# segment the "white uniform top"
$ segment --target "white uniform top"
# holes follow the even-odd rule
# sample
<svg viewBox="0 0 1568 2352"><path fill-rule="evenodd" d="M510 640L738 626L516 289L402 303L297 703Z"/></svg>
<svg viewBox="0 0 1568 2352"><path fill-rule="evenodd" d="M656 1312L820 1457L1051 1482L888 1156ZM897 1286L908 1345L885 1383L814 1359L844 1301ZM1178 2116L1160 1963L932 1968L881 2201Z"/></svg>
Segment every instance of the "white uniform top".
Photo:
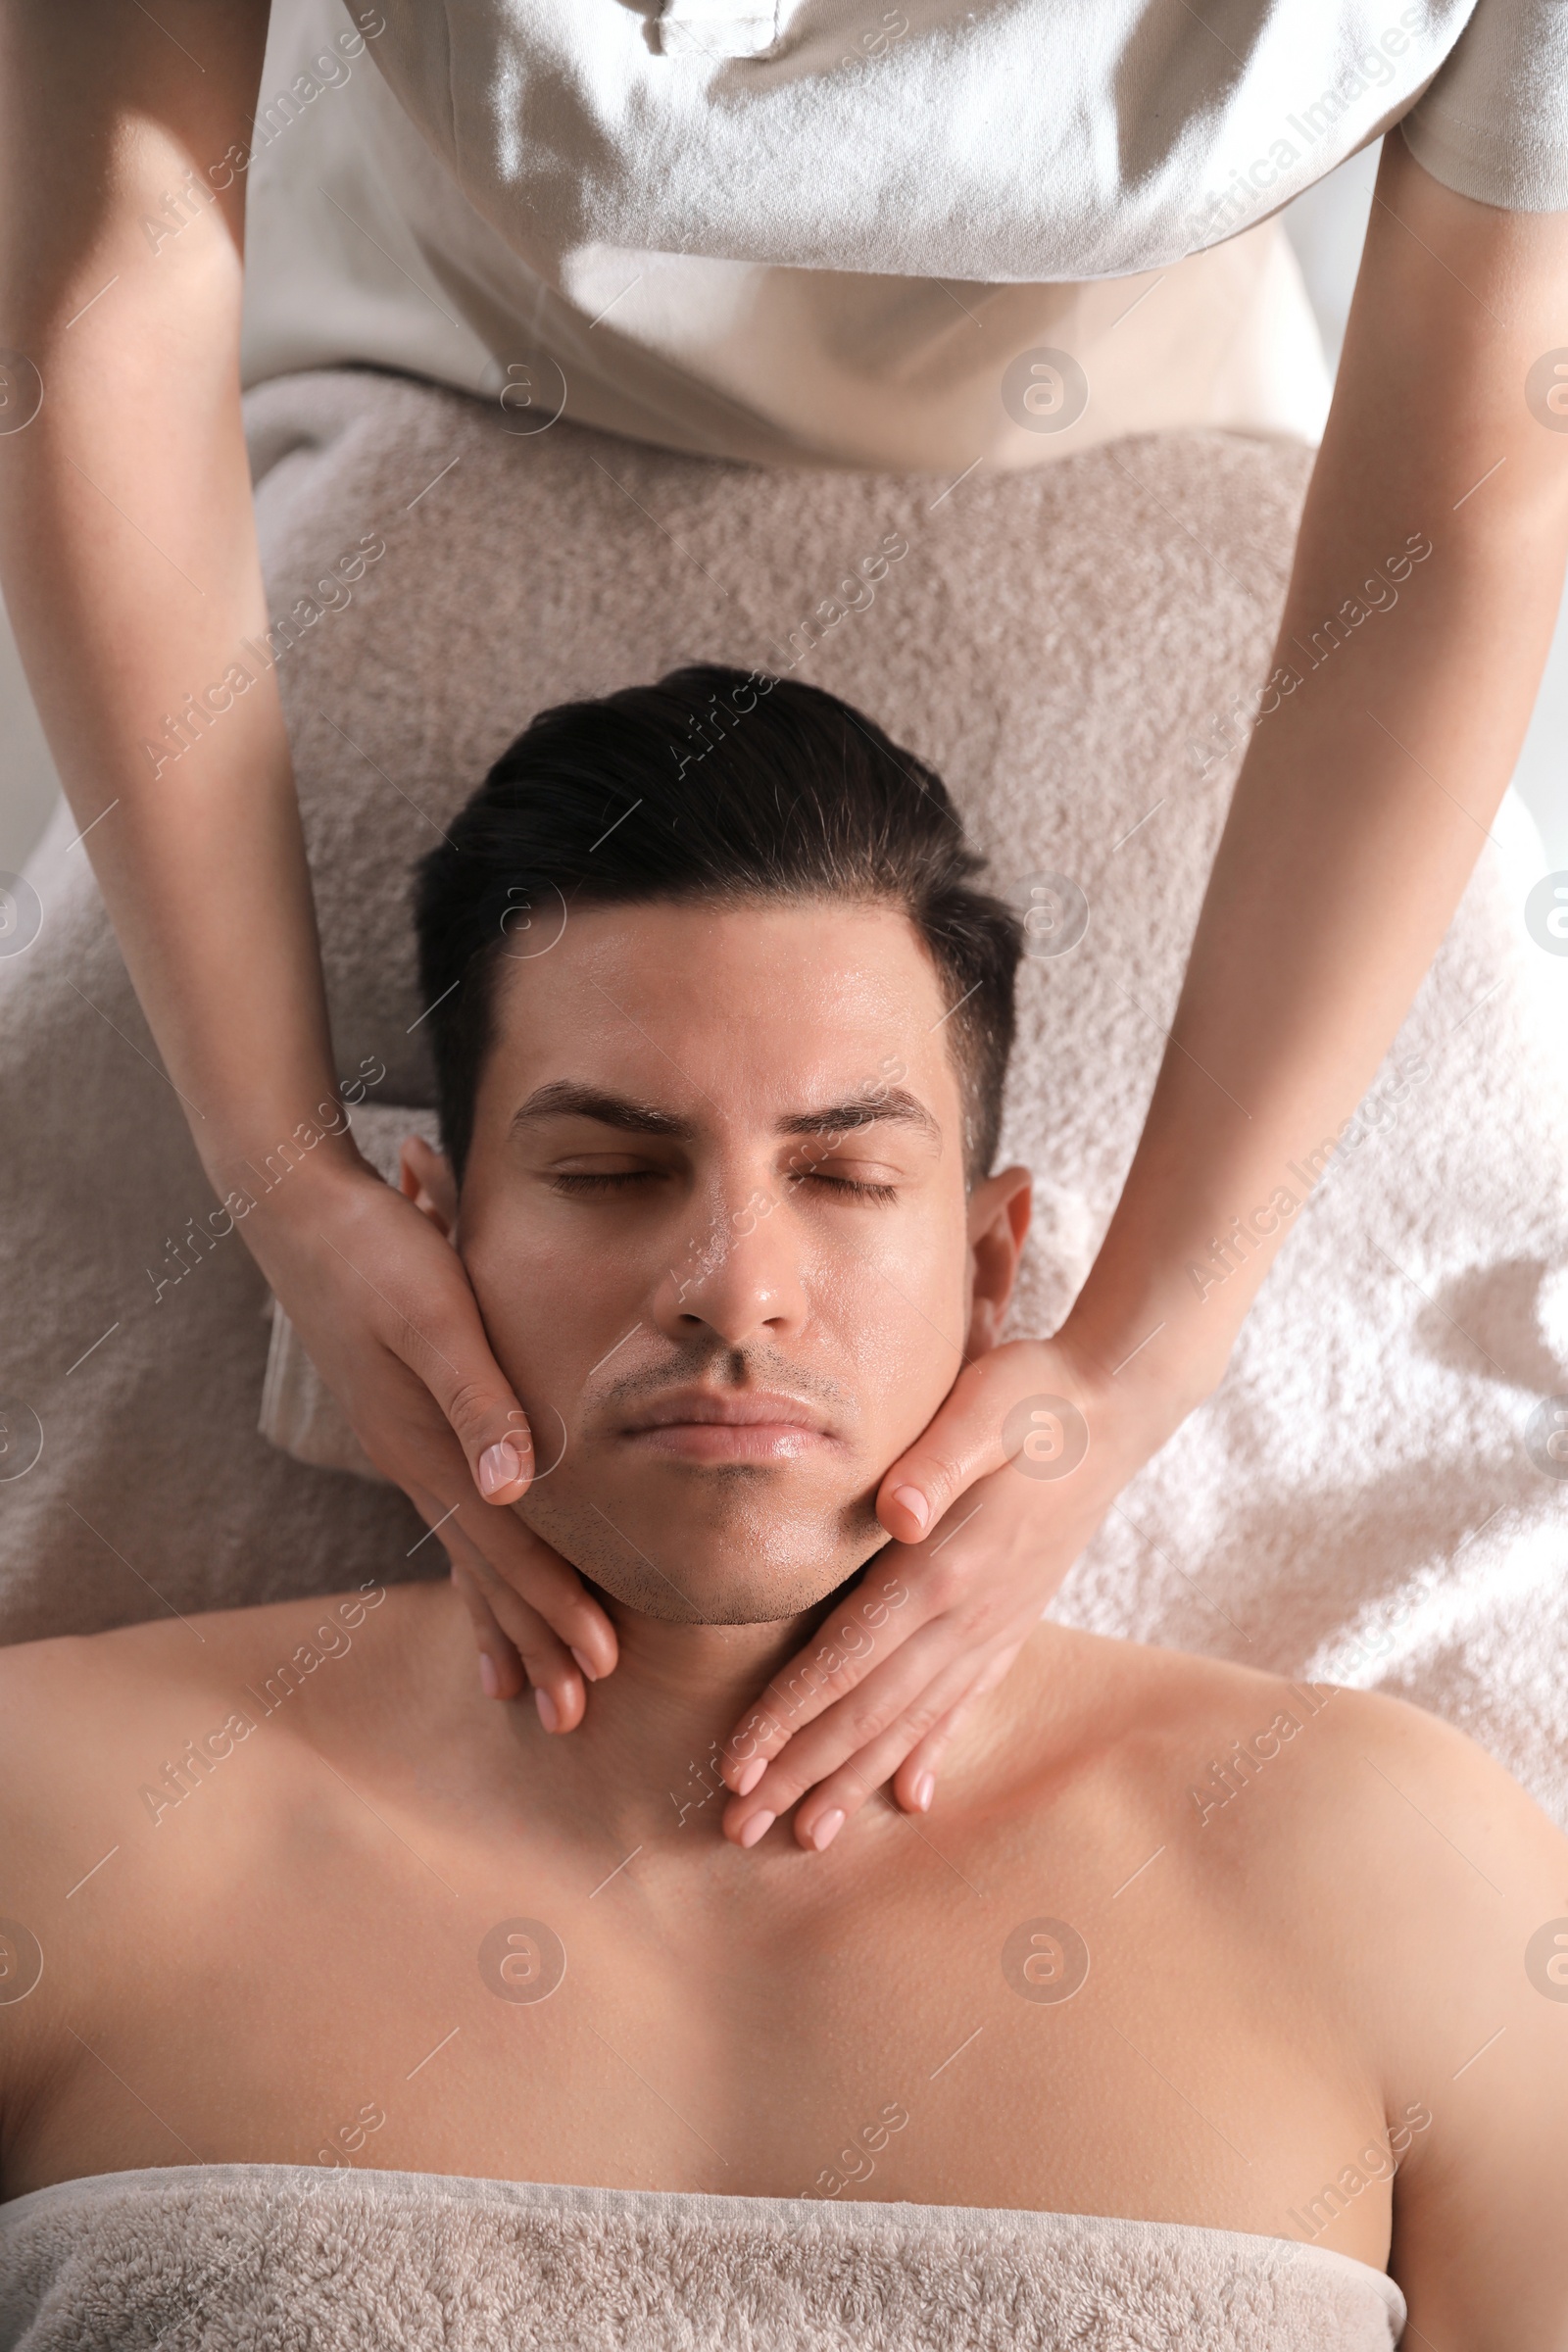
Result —
<svg viewBox="0 0 1568 2352"><path fill-rule="evenodd" d="M248 173L246 380L344 360L390 366L499 398L515 430L542 429L559 414L673 448L763 462L928 468L1029 466L1127 431L1200 422L1316 437L1328 386L1298 273L1269 215L1397 122L1423 165L1451 188L1505 209L1568 210L1568 0L276 0L264 81Z"/></svg>

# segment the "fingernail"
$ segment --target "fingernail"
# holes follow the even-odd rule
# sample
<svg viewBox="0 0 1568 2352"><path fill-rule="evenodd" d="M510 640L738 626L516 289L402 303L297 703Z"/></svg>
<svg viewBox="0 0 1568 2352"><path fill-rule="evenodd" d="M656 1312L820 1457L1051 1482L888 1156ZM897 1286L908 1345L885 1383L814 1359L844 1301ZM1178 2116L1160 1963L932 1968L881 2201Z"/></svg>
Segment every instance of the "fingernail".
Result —
<svg viewBox="0 0 1568 2352"><path fill-rule="evenodd" d="M843 1810L835 1808L820 1816L808 1834L814 1849L821 1852L833 1841L844 1824L846 1816Z"/></svg>
<svg viewBox="0 0 1568 2352"><path fill-rule="evenodd" d="M762 1758L754 1758L743 1767L735 1783L735 1792L742 1796L748 1795L757 1786L766 1770L766 1761Z"/></svg>
<svg viewBox="0 0 1568 2352"><path fill-rule="evenodd" d="M519 1458L512 1443L505 1438L491 1445L480 1456L478 1466L478 1482L482 1494L488 1495L517 1479L520 1469Z"/></svg>
<svg viewBox="0 0 1568 2352"><path fill-rule="evenodd" d="M904 1486L894 1491L892 1499L905 1507L915 1520L922 1530L928 1525L931 1515L929 1502L921 1492L909 1486Z"/></svg>
<svg viewBox="0 0 1568 2352"><path fill-rule="evenodd" d="M919 1776L914 1784L913 1794L915 1807L922 1812L929 1811L934 1795L935 1781L933 1773L927 1772Z"/></svg>
<svg viewBox="0 0 1568 2352"><path fill-rule="evenodd" d="M545 1731L555 1733L559 1727L559 1713L552 1695L543 1688L536 1688L534 1694L536 1706Z"/></svg>
<svg viewBox="0 0 1568 2352"><path fill-rule="evenodd" d="M740 1833L740 1843L745 1847L751 1847L761 1838L772 1825L776 1817L771 1811L762 1810L750 1817Z"/></svg>
<svg viewBox="0 0 1568 2352"><path fill-rule="evenodd" d="M488 1653L480 1651L478 1663L479 1678L485 1696L495 1700L499 1695L499 1679L494 1661Z"/></svg>
<svg viewBox="0 0 1568 2352"><path fill-rule="evenodd" d="M582 1650L572 1644L571 1654L588 1683L595 1683L598 1678L597 1672L587 1656Z"/></svg>

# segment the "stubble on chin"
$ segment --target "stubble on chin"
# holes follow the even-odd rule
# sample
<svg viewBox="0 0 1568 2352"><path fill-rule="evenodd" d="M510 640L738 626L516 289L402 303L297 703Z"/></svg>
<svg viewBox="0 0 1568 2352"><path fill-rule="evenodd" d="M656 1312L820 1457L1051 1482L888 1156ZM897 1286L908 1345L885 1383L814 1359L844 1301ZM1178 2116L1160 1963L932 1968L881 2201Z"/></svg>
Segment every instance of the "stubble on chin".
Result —
<svg viewBox="0 0 1568 2352"><path fill-rule="evenodd" d="M736 1508L734 1537L725 1539L722 1570L713 1573L711 1529L702 1539L707 1564L699 1577L682 1561L682 1546L674 1512L654 1537L625 1525L630 1516L564 1488L550 1493L542 1482L514 1506L519 1519L571 1565L626 1606L655 1619L674 1623L738 1625L774 1622L813 1607L850 1579L890 1541L874 1514L874 1492L855 1498L833 1519L819 1516L810 1524L758 1507Z"/></svg>

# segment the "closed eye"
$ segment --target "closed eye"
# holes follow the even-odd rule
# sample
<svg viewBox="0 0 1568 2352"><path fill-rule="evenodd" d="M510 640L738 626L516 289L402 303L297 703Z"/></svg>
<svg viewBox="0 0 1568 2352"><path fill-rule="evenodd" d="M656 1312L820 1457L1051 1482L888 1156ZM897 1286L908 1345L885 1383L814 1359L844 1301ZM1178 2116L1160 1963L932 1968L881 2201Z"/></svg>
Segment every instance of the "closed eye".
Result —
<svg viewBox="0 0 1568 2352"><path fill-rule="evenodd" d="M841 1196L858 1200L870 1204L890 1204L898 1199L898 1187L890 1183L854 1179L836 1175L825 1168L794 1173L789 1180L795 1184L813 1183Z"/></svg>
<svg viewBox="0 0 1568 2352"><path fill-rule="evenodd" d="M653 1169L612 1172L556 1172L551 1179L552 1188L568 1196L599 1195L651 1181L662 1181L664 1171Z"/></svg>
<svg viewBox="0 0 1568 2352"><path fill-rule="evenodd" d="M552 1189L567 1197L607 1197L640 1185L663 1180L666 1172L658 1168L611 1172L556 1171L550 1179ZM810 1183L844 1200L853 1200L869 1204L890 1204L900 1197L896 1184L854 1179L823 1169L792 1172L787 1181L793 1186Z"/></svg>

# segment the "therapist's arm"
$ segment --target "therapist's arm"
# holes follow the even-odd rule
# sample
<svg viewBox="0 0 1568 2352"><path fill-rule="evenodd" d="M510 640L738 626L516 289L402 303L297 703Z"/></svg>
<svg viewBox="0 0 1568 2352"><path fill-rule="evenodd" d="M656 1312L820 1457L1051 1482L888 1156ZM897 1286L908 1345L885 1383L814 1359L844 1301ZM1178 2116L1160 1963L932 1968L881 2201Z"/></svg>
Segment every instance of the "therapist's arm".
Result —
<svg viewBox="0 0 1568 2352"><path fill-rule="evenodd" d="M1425 172L1396 134L1387 140L1332 410L1307 497L1273 667L1297 675L1252 731L1194 941L1185 985L1138 1150L1098 1260L1056 1339L1011 1344L967 1368L932 1427L884 1479L877 1506L912 1602L869 1654L850 1642L808 1705L787 1716L769 1697L737 1730L726 1829L739 1838L753 1814L795 1804L802 1842L894 1776L901 1802L919 1805L957 1706L1001 1670L1128 1480L1220 1380L1252 1298L1306 1196L1298 1175L1348 1119L1374 1076L1446 930L1514 766L1552 633L1568 551L1568 417L1526 400L1532 368L1568 342L1568 215L1507 214L1452 193ZM1091 1442L1081 1465L1057 1480L1004 1467L1003 1423L1015 1402L1049 1395L1081 1412ZM1356 598L1385 604L1323 652L1325 624ZM1240 1219L1250 1240L1215 1255Z"/></svg>
<svg viewBox="0 0 1568 2352"><path fill-rule="evenodd" d="M284 722L270 671L233 691L241 644L268 630L238 391L245 169L269 22L267 1L0 0L0 343L9 353L0 394L0 561L7 603L47 735L143 1008L220 1201L292 1139L321 1138L238 1226L376 1464L406 1489L444 1542L500 1678L517 1688L519 1651L563 1729L581 1716L584 1687L568 1643L605 1673L614 1662L613 1633L571 1570L502 1508L525 1489L531 1462L524 1416L491 1353L461 1261L410 1203L367 1167L346 1131L335 1077L311 891ZM179 760L158 757L167 719L193 708L204 716ZM482 1500L481 1463L508 1435L517 1443Z"/></svg>

